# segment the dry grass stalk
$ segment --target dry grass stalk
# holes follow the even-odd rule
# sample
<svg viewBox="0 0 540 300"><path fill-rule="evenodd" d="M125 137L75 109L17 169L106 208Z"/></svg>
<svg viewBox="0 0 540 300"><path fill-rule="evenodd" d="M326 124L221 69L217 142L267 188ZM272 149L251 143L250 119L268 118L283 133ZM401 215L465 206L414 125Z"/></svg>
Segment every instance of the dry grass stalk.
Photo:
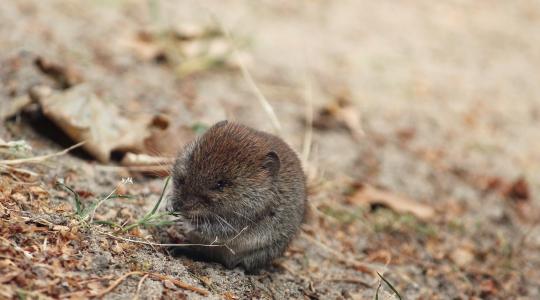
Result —
<svg viewBox="0 0 540 300"><path fill-rule="evenodd" d="M194 246L211 247L224 247L230 251L231 253L235 254L234 250L229 247L228 244L238 238L246 229L247 231L248 225L241 230L233 237L224 243L217 243L217 238L210 244L192 244L184 243L186 244L164 243L156 243L148 242L137 240L116 236L112 234L98 230L97 232L108 236L112 238L132 243L142 244L151 246L168 247L190 247Z"/></svg>
<svg viewBox="0 0 540 300"><path fill-rule="evenodd" d="M149 274L147 274L143 276L139 282L137 286L137 289L135 294L134 299L139 299L140 292L142 285L146 278L148 278Z"/></svg>
<svg viewBox="0 0 540 300"><path fill-rule="evenodd" d="M335 259L360 271L364 273L370 274L375 277L376 271L371 267L366 264L361 262L356 259L345 256L343 253L336 250L306 233L306 232L302 231L301 236L320 248L324 250L325 252L333 254Z"/></svg>
<svg viewBox="0 0 540 300"><path fill-rule="evenodd" d="M86 142L84 141L83 141L72 146L59 152L54 153L46 155L27 158L18 159L6 160L0 160L0 165L11 165L27 163L39 163L50 158L58 156L64 155L70 151L81 146Z"/></svg>
<svg viewBox="0 0 540 300"><path fill-rule="evenodd" d="M229 31L218 19L214 13L210 13L212 17L224 35L229 41L231 45L233 54L237 62L243 76L246 81L255 94L257 99L266 113L269 117L274 129L279 136L282 132L282 127L280 122L273 108L269 102L259 88L256 83L248 69L245 63L241 58L239 52Z"/></svg>
<svg viewBox="0 0 540 300"><path fill-rule="evenodd" d="M312 147L313 129L313 114L314 116L313 107L313 93L312 89L311 82L306 76L305 90L306 114L305 119L306 117L306 131L304 137L302 155L302 161L306 167L310 156L310 152Z"/></svg>
<svg viewBox="0 0 540 300"><path fill-rule="evenodd" d="M164 281L165 280L169 280L177 286L183 289L189 290L197 293L203 296L207 296L209 293L205 290L188 284L177 279L172 278L165 275L154 273L138 271L132 271L134 272L129 272L123 275L116 280L108 287L102 291L94 295L95 297L100 298L112 291L126 279L130 276L135 275L141 275L145 276ZM141 284L141 282L138 283Z"/></svg>

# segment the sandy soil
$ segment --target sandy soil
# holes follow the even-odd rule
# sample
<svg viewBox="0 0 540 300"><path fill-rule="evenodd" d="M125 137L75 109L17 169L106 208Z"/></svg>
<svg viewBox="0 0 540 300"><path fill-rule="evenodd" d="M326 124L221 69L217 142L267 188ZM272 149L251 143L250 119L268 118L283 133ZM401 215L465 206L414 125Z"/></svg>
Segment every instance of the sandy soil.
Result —
<svg viewBox="0 0 540 300"><path fill-rule="evenodd" d="M164 179L128 173L121 168L107 167L82 154L62 156L42 164L17 166L39 174L32 183L22 182L3 169L0 182L1 250L12 254L0 255L0 265L23 271L0 272L0 296L86 298L106 290L118 277L131 271L166 275L207 291L208 299L374 299L380 279L361 267L366 265L384 275L404 299L540 299L540 209L540 86L537 75L540 68L540 4L536 1L309 1L34 1L3 1L0 5L0 106L7 107L37 83L54 86L55 82L36 68L33 60L38 56L73 69L103 99L123 109L125 116L138 113L166 114L182 125L209 124L228 117L263 130L273 131L272 124L246 79L235 69L210 69L182 77L168 64L159 63L144 53L152 50L133 42L140 32L160 32L184 25L207 26L217 22L230 31L249 55L249 70L273 107L283 127L282 136L301 153L307 131L306 114L313 105L316 123L310 155L305 167L310 175L310 202L316 211L283 259L261 275L247 276L240 270L227 270L219 265L171 257L164 249L121 241L100 233L104 227L82 225L73 216L72 195L54 185L59 177L76 190L97 196L108 195L123 178L133 177L134 183L121 188L136 198L106 202L96 211L100 217L133 221L149 210L159 197ZM55 152L67 146L33 106L0 125L1 140L26 140L32 147L31 156ZM205 298L199 293L183 289L167 280L133 274L103 296L107 299ZM435 209L435 216L426 220L378 205L360 206L351 201L362 182ZM320 109L341 99L349 101L346 109L362 126L365 135L359 138L337 119L335 124L319 116ZM397 297L384 282L378 293L382 299ZM130 234L151 238L156 231L143 229ZM59 248L42 254L44 240L52 246ZM24 253L34 253L31 261Z"/></svg>

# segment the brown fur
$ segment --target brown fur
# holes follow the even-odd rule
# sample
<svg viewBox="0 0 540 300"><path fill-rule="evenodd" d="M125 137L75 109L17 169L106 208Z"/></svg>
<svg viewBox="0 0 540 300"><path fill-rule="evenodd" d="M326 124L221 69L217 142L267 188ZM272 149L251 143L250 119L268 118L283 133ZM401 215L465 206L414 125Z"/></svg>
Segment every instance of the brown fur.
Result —
<svg viewBox="0 0 540 300"><path fill-rule="evenodd" d="M177 158L173 171L174 188L170 202L172 209L183 217L188 231L187 235L191 242L207 244L215 242L228 245L221 247L188 247L190 253L208 259L218 261L231 268L241 264L248 271L257 270L281 255L297 231L304 218L306 204L305 177L299 160L293 150L278 137L235 123L223 121L213 126L203 135L184 148Z"/></svg>

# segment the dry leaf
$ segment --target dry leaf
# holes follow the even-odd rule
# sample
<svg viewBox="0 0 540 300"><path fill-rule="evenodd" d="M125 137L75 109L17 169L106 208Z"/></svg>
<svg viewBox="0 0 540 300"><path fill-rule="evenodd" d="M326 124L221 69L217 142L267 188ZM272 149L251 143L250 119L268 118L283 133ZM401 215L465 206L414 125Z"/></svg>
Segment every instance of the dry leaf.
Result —
<svg viewBox="0 0 540 300"><path fill-rule="evenodd" d="M530 199L530 194L528 185L527 181L523 178L519 178L512 183L505 193L505 196L513 200L518 201L526 201Z"/></svg>
<svg viewBox="0 0 540 300"><path fill-rule="evenodd" d="M11 199L12 199L19 203L22 202L24 202L28 200L27 196L26 196L21 193L17 192L18 193L15 193L11 195Z"/></svg>
<svg viewBox="0 0 540 300"><path fill-rule="evenodd" d="M33 103L32 102L31 98L27 95L23 95L13 99L10 101L5 101L0 107L0 120L3 120L10 117L15 115L25 107L31 103Z"/></svg>
<svg viewBox="0 0 540 300"><path fill-rule="evenodd" d="M195 138L195 131L190 127L183 124L170 125L166 128L158 128L155 124L151 131L151 135L144 140L145 153L165 157L175 157L180 149L185 145Z"/></svg>
<svg viewBox="0 0 540 300"><path fill-rule="evenodd" d="M163 280L163 284L165 288L173 290L177 290L178 289L174 283L173 283L169 280Z"/></svg>
<svg viewBox="0 0 540 300"><path fill-rule="evenodd" d="M135 38L127 38L119 39L120 46L125 47L134 52L139 59L147 61L152 60L159 56L162 51L159 46L155 43L155 39L153 35L145 31L140 31L142 32L138 32Z"/></svg>
<svg viewBox="0 0 540 300"><path fill-rule="evenodd" d="M210 37L210 36L219 34L219 29L214 26L207 26L199 24L191 23L181 23L175 25L173 31L175 34L175 38L182 40L190 40L198 38Z"/></svg>
<svg viewBox="0 0 540 300"><path fill-rule="evenodd" d="M201 276L197 278L199 278L199 280L200 280L205 284L203 285L210 286L211 286L213 282L212 279L206 276Z"/></svg>
<svg viewBox="0 0 540 300"><path fill-rule="evenodd" d="M358 110L346 96L339 96L332 102L326 106L320 109L313 123L315 128L326 130L340 128L346 128L357 141L365 135L365 134L362 128L360 116Z"/></svg>
<svg viewBox="0 0 540 300"><path fill-rule="evenodd" d="M14 286L8 285L0 284L0 299L10 299L14 298L17 293Z"/></svg>
<svg viewBox="0 0 540 300"><path fill-rule="evenodd" d="M465 267L469 265L470 263L474 261L474 255L470 249L461 247L456 249L450 254L450 258L454 263L460 267Z"/></svg>
<svg viewBox="0 0 540 300"><path fill-rule="evenodd" d="M381 204L399 213L410 213L421 219L430 219L434 217L435 211L432 207L415 201L409 198L401 196L385 191L380 190L368 185L362 185L349 199L349 201L356 204Z"/></svg>
<svg viewBox="0 0 540 300"><path fill-rule="evenodd" d="M144 153L139 154L128 152L122 159L121 164L128 167L132 171L137 171L159 176L166 176L169 174L171 167L178 152L185 145L195 138L195 131L190 127L180 124L174 126L170 126L168 121L162 116L156 116L152 122L152 127L150 130L150 136L144 140Z"/></svg>
<svg viewBox="0 0 540 300"><path fill-rule="evenodd" d="M80 85L63 92L57 92L48 97L41 97L39 100L44 114L66 133L71 138L77 142L86 141L83 147L86 151L102 162L108 162L112 151L117 150L142 149L143 140L149 135L147 128L150 118L129 119L120 115L120 111L116 106L104 102L90 90L88 86Z"/></svg>
<svg viewBox="0 0 540 300"><path fill-rule="evenodd" d="M240 299L231 292L229 291L223 294L223 297L227 300L233 300Z"/></svg>
<svg viewBox="0 0 540 300"><path fill-rule="evenodd" d="M151 156L146 154L137 154L128 152L121 161L122 165L131 166L157 165L167 165L171 164L174 160L174 158L166 157Z"/></svg>
<svg viewBox="0 0 540 300"><path fill-rule="evenodd" d="M496 295L499 291L497 282L493 279L484 279L480 284L480 289L482 298L488 298L488 296L492 295Z"/></svg>
<svg viewBox="0 0 540 300"><path fill-rule="evenodd" d="M164 63L172 67L180 77L212 69L227 68L227 67L238 68L238 62L232 58L235 49L230 39L225 37L223 33L214 25L209 26L202 24L188 24L186 25L179 25L175 28L164 30L157 32L140 32L133 38L132 36L125 38L119 40L119 46L134 52L137 57L143 60ZM242 52L240 56L244 63L251 62L247 53Z"/></svg>
<svg viewBox="0 0 540 300"><path fill-rule="evenodd" d="M19 275L22 271L19 269L16 270L5 274L4 274L0 276L0 284L2 283L6 283L10 281Z"/></svg>
<svg viewBox="0 0 540 300"><path fill-rule="evenodd" d="M64 88L68 88L82 82L82 75L73 68L68 66L61 65L50 61L42 57L38 57L35 61L36 66L43 72L55 80L60 87Z"/></svg>

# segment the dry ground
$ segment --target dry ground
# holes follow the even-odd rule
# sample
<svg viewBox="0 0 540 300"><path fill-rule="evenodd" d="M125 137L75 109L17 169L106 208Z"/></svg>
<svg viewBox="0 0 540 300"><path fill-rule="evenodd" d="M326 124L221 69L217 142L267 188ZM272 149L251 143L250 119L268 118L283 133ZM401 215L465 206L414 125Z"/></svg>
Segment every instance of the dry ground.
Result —
<svg viewBox="0 0 540 300"><path fill-rule="evenodd" d="M148 211L158 198L164 181L101 164L82 154L61 156L36 164L14 165L36 173L31 175L2 168L0 178L0 298L85 298L102 294L108 299L202 298L249 299L374 299L380 279L366 270L366 265L382 274L405 299L540 299L540 237L539 214L540 198L540 4L536 1L257 1L20 1L0 2L0 106L6 107L38 83L53 86L58 84L33 64L37 56L74 69L91 89L128 115L142 112L167 114L180 124L211 124L226 117L271 132L272 123L239 70L213 68L182 77L169 61L151 56L153 50L132 42L142 32L161 32L185 23L205 26L218 21L242 42L242 49L250 55L249 70L274 108L283 127L282 136L300 152L309 126L305 125L310 102L316 110L313 143L306 168L311 174L310 202L314 208L313 215L282 261L262 275L248 276L241 270L225 270L219 265L170 257L162 248L136 244L102 234L108 227L80 223L73 215L73 196L54 183L61 178L86 201L109 194L123 178L133 177L134 183L121 186L121 191L135 197L105 202L96 212L97 218L132 222ZM0 137L3 141L24 140L34 148L26 157L55 152L68 145L34 106L2 123ZM361 184L374 186L397 197L406 197L435 209L435 217L423 219L379 205L361 206L355 202ZM340 124L340 114L320 117L320 109L340 99L350 101L345 110L361 121L365 135L360 137ZM149 237L154 230L136 230L120 236ZM382 299L396 297L384 282L378 294ZM199 293L182 288L173 278L203 290ZM137 272L121 281L114 290L107 290L115 280L130 272ZM2 159L14 159L19 152L2 153Z"/></svg>

